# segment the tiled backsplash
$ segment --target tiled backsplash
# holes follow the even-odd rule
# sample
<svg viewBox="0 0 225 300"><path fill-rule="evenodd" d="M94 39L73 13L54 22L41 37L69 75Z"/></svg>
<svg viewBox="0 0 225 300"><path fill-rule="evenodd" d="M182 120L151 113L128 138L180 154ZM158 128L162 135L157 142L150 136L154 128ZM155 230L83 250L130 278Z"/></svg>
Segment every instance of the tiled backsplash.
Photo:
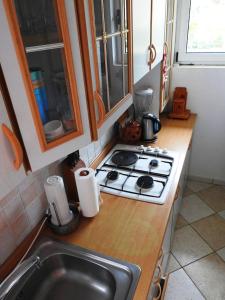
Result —
<svg viewBox="0 0 225 300"><path fill-rule="evenodd" d="M43 216L48 205L44 189L44 183L47 177L51 175L61 175L60 164L56 162L34 173L28 175L23 182L8 194L7 196L0 200L0 265L9 257L16 248L39 222ZM101 139L81 149L80 152L81 160L82 158L88 167L93 160L102 150L112 137L113 133L113 129L111 127Z"/></svg>
<svg viewBox="0 0 225 300"><path fill-rule="evenodd" d="M87 166L89 166L96 156L100 154L100 153L113 136L113 127L112 127L97 141L92 143L85 147L80 149L80 156Z"/></svg>

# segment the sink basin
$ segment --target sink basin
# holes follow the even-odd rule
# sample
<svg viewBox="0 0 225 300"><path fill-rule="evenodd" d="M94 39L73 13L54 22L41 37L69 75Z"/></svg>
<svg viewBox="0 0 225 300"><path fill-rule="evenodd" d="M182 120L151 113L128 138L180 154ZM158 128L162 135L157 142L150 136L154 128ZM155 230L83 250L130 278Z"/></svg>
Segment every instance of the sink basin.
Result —
<svg viewBox="0 0 225 300"><path fill-rule="evenodd" d="M140 274L140 268L135 265L108 257L99 254L80 247L52 240L48 240L41 243L32 254L40 258L40 264L38 268L34 267L29 270L25 274L12 289L5 299L16 300L119 300L132 299L134 294L135 290Z"/></svg>

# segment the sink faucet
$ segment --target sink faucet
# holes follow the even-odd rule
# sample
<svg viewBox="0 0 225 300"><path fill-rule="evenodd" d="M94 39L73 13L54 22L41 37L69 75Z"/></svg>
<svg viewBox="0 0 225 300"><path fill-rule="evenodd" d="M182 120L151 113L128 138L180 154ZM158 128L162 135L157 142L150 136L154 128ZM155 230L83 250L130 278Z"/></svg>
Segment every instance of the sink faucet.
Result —
<svg viewBox="0 0 225 300"><path fill-rule="evenodd" d="M14 269L4 280L0 285L0 300L6 299L5 298L10 291L18 282L25 274L28 271L34 266L35 266L38 268L40 268L41 264L40 257L36 256L31 256L31 257L25 260Z"/></svg>

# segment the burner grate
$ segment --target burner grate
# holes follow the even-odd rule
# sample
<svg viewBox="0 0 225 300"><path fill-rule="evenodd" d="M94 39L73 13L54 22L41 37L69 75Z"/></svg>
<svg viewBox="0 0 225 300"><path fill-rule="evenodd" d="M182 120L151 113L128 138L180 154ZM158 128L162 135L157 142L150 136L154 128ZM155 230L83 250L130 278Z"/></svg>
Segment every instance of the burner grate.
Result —
<svg viewBox="0 0 225 300"><path fill-rule="evenodd" d="M163 185L163 187L159 195L156 196L152 194L147 194L146 195L145 190L143 187L139 189L140 190L136 192L128 190L129 189L124 189L124 187L127 181L130 177L139 179L140 178L145 176L137 176L132 174L133 172L134 171L136 172L136 170L133 170L129 173L128 174L120 172L117 173L120 175L121 175L125 176L125 180L121 184L121 188L117 188L112 186L109 186L108 183L107 175L109 172L109 170L105 169L96 169L96 177L99 172L103 172L107 173L106 175L106 179L105 184L100 183L100 186L104 188L104 187L113 190L121 192L121 191L124 192L135 195L141 195L149 197L158 198L160 198L162 194L164 189L167 182L167 179L166 181L162 181L154 179L154 182L157 182ZM149 175L148 177L150 177Z"/></svg>

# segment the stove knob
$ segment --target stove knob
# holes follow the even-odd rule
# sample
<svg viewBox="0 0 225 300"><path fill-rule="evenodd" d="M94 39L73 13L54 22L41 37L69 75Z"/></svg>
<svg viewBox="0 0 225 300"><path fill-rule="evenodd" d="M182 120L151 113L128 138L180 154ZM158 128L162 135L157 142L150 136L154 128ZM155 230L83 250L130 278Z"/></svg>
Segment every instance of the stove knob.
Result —
<svg viewBox="0 0 225 300"><path fill-rule="evenodd" d="M165 148L166 149L163 149L162 153L165 154L169 153L167 152L169 151Z"/></svg>
<svg viewBox="0 0 225 300"><path fill-rule="evenodd" d="M145 150L144 145L141 145L137 147L137 151L138 150L144 151Z"/></svg>
<svg viewBox="0 0 225 300"><path fill-rule="evenodd" d="M156 147L154 151L155 153L159 153L160 152L160 148L158 147Z"/></svg>
<svg viewBox="0 0 225 300"><path fill-rule="evenodd" d="M152 147L150 146L148 146L146 150L148 151L152 151Z"/></svg>

